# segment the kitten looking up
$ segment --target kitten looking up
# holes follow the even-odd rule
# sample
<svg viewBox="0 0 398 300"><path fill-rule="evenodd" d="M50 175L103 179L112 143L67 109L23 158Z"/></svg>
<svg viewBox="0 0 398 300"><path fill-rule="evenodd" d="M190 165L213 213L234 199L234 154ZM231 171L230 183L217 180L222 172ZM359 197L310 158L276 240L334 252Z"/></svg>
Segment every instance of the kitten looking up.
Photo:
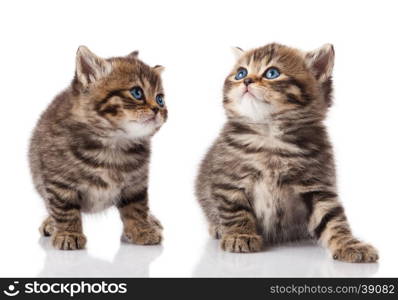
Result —
<svg viewBox="0 0 398 300"><path fill-rule="evenodd" d="M332 84L331 79L335 52L330 44L311 52L304 52L278 44L270 44L247 52L236 48L237 59L236 64L225 80L223 103L228 119L224 127L202 162L196 184L196 194L210 224L210 231L213 236L221 239L221 248L231 252L249 252L260 251L264 244L310 238L318 241L331 250L334 259L351 262L375 262L378 258L377 251L371 246L360 241L353 237L341 203L338 198L332 148L323 121L331 101Z"/></svg>
<svg viewBox="0 0 398 300"><path fill-rule="evenodd" d="M81 212L97 212L114 205L118 208L124 225L123 240L139 244L158 244L161 240L161 224L149 213L147 191L150 150L150 139L167 119L167 111L160 74L163 68L160 66L150 67L137 58L138 52L134 52L127 56L104 59L97 56L84 46L80 46L77 52L75 76L70 86L56 97L39 119L31 140L29 158L34 185L45 202L49 216L43 223L40 230L43 235L52 237L53 246L58 249L71 250L84 248L86 241L82 228Z"/></svg>

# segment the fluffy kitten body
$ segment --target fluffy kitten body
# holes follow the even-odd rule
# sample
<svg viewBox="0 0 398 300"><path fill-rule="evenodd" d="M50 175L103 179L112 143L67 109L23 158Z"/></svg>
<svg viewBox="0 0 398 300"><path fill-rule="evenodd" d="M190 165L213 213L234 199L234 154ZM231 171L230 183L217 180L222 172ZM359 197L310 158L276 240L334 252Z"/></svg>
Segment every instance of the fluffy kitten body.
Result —
<svg viewBox="0 0 398 300"><path fill-rule="evenodd" d="M76 74L70 86L57 96L40 118L32 136L29 155L31 170L35 187L44 200L49 214L40 229L44 236L52 236L52 241L55 248L66 250L81 249L86 245L86 239L82 231L81 212L97 212L114 205L119 209L124 226L123 240L139 244L156 244L161 242L161 224L149 213L147 196L148 168L150 153L150 139L167 119L167 110L163 102L163 90L160 76L161 66L149 67L137 58L138 52L134 52L127 56L102 59L83 46L78 49L76 60Z"/></svg>
<svg viewBox="0 0 398 300"><path fill-rule="evenodd" d="M228 120L220 134L202 162L196 185L197 196L210 224L210 231L213 236L221 239L221 245L224 250L232 252L249 252L260 251L265 244L309 238L317 240L330 249L335 259L351 262L372 262L378 259L377 251L371 246L360 241L353 237L342 206L338 199L332 150L323 121L328 108L331 104L331 76L335 52L330 44L312 52L304 52L277 44L270 44L263 47L244 52L237 48L237 61L235 67L225 80L223 101Z"/></svg>

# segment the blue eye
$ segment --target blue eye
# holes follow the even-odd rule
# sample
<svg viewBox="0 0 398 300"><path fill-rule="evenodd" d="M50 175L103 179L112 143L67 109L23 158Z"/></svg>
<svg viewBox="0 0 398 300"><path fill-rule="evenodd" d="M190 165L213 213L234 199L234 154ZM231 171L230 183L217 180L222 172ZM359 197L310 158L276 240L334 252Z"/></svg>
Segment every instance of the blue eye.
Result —
<svg viewBox="0 0 398 300"><path fill-rule="evenodd" d="M131 95L136 99L139 100L143 100L144 98L144 94L143 90L139 87L133 87L130 91Z"/></svg>
<svg viewBox="0 0 398 300"><path fill-rule="evenodd" d="M164 96L161 94L160 94L156 96L156 100L157 104L161 107L163 107L165 103L164 100Z"/></svg>
<svg viewBox="0 0 398 300"><path fill-rule="evenodd" d="M236 80L240 80L246 77L248 73L246 69L244 68L239 68L237 73L235 77Z"/></svg>
<svg viewBox="0 0 398 300"><path fill-rule="evenodd" d="M274 67L270 67L269 70L268 68L264 74L264 77L268 79L274 79L280 76L280 73L278 69Z"/></svg>

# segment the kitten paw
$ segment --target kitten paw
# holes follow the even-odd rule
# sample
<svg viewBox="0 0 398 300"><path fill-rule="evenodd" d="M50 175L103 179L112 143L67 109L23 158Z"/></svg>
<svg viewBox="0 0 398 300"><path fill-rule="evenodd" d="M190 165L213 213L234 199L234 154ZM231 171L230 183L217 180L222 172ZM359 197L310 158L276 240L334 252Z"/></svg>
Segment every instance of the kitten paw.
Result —
<svg viewBox="0 0 398 300"><path fill-rule="evenodd" d="M378 252L374 247L368 244L362 243L358 241L357 243L342 246L334 251L332 255L334 259L347 262L356 263L372 263L377 261L379 257Z"/></svg>
<svg viewBox="0 0 398 300"><path fill-rule="evenodd" d="M222 237L221 244L222 249L229 252L242 253L256 252L261 251L263 244L263 239L260 235L238 234L227 234Z"/></svg>
<svg viewBox="0 0 398 300"><path fill-rule="evenodd" d="M154 225L154 226L142 228L136 228L128 229L130 228L125 228L122 236L122 241L124 242L136 244L141 245L156 245L161 243L162 239L161 230L158 226Z"/></svg>
<svg viewBox="0 0 398 300"><path fill-rule="evenodd" d="M86 238L82 233L70 232L55 232L53 236L52 243L55 248L61 250L73 250L82 249L85 247L86 243Z"/></svg>
<svg viewBox="0 0 398 300"><path fill-rule="evenodd" d="M51 217L47 217L43 222L39 229L40 234L43 236L47 237L52 235L55 231L55 222Z"/></svg>

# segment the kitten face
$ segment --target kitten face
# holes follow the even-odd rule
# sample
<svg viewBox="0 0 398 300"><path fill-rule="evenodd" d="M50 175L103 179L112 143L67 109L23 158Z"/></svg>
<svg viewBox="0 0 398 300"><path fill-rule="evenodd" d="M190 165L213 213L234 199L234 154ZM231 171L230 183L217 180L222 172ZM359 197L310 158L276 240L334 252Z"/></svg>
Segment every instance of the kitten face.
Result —
<svg viewBox="0 0 398 300"><path fill-rule="evenodd" d="M167 110L164 98L164 93L160 76L163 66L151 67L138 60L135 52L129 56L106 59L100 58L84 49L80 57L78 52L76 79L83 99L78 107L83 110L87 120L93 126L104 126L115 133L118 137L133 138L139 138L153 135L167 119Z"/></svg>
<svg viewBox="0 0 398 300"><path fill-rule="evenodd" d="M321 111L327 106L326 99L329 95L323 94L323 84L329 80L333 63L333 49L329 44L315 52L308 53L276 44L272 44L249 51L238 53L238 59L232 71L225 80L224 93L224 106L229 118L242 118L250 122L264 122L281 112L305 110Z"/></svg>

